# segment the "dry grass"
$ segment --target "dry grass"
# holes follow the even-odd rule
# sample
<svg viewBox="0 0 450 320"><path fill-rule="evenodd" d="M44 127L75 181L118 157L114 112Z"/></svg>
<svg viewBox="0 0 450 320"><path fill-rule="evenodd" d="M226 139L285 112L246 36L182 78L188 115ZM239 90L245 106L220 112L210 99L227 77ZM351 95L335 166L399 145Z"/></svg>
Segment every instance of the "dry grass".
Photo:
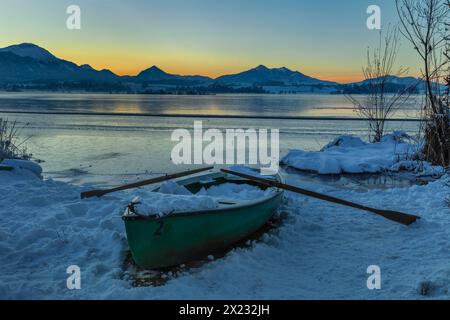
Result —
<svg viewBox="0 0 450 320"><path fill-rule="evenodd" d="M21 135L23 127L19 127L16 121L10 121L0 118L0 159L22 159L29 160L32 155L28 153L25 145L26 139L21 138Z"/></svg>
<svg viewBox="0 0 450 320"><path fill-rule="evenodd" d="M445 202L450 209L450 195L448 195L445 200ZM449 177L446 182L446 187L448 187L449 189L447 190L450 190L450 181L450 177Z"/></svg>
<svg viewBox="0 0 450 320"><path fill-rule="evenodd" d="M448 168L450 164L450 127L448 119L449 119L448 115L438 116L434 115L432 119L429 121L425 130L425 138L426 144L424 150L426 157L428 161L434 164L443 166L444 168Z"/></svg>

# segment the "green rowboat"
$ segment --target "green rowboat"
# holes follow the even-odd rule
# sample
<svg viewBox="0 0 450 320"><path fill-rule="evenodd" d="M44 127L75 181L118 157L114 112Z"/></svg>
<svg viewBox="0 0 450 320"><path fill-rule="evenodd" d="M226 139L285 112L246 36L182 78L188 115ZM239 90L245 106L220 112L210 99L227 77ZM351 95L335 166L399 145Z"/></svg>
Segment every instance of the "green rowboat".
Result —
<svg viewBox="0 0 450 320"><path fill-rule="evenodd" d="M264 226L274 215L282 200L283 190L277 189L265 197L250 201L221 201L218 208L192 212L175 212L162 217L140 215L130 211L132 204L128 207L123 216L129 246L134 260L139 267L154 269L174 266L202 258L219 252L248 237ZM254 185L251 181L238 178L219 172L215 172L189 178L176 182L195 194L202 188L206 189L212 186L227 183L245 184ZM282 179L276 176L277 181ZM158 191L157 187L152 191Z"/></svg>

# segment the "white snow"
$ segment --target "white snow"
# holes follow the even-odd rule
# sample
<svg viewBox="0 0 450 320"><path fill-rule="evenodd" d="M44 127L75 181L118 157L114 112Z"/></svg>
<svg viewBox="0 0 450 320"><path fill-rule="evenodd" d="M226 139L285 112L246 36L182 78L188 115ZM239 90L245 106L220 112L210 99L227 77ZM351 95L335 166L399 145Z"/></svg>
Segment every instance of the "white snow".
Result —
<svg viewBox="0 0 450 320"><path fill-rule="evenodd" d="M259 188L254 186L233 184L234 183L226 183L221 185L211 187L207 189L203 189L198 192L197 195L203 195L213 197L219 199L223 199L231 201L248 201L270 196L274 191L272 188L267 189L264 191Z"/></svg>
<svg viewBox="0 0 450 320"><path fill-rule="evenodd" d="M186 211L197 211L217 208L219 205L217 200L211 197L187 195L173 195L154 192L147 192L144 197L139 197L133 201L135 204L136 211L140 214L151 216L158 216L160 217L174 213Z"/></svg>
<svg viewBox="0 0 450 320"><path fill-rule="evenodd" d="M82 188L61 182L40 179L34 175L21 174L21 168L11 172L0 172L0 299L115 299L119 298L130 299L420 299L427 298L450 299L450 273L450 209L444 200L449 194L449 175L427 185L398 189L371 190L364 193L317 184L301 182L296 175L286 176L289 183L371 206L419 214L423 218L409 228L372 214L289 193L282 208L285 219L281 226L245 248L237 248L222 258L217 258L198 268L186 270L176 275L168 275L169 281L164 286L135 288L123 275L123 264L128 249L121 214L135 190L111 194L99 199L80 200L79 193L89 187ZM75 264L81 268L81 290L70 290L66 288L67 267ZM378 265L381 269L381 290L368 290L366 284L369 275L366 271L369 265ZM426 297L419 293L424 282L431 288ZM138 194L142 196L147 191L143 188Z"/></svg>
<svg viewBox="0 0 450 320"><path fill-rule="evenodd" d="M8 159L4 159L6 160L0 161L0 166L8 167L12 167L14 172L9 175L14 175L15 177L20 176L29 176L31 175L40 178L42 178L42 170L41 166L34 162L25 160Z"/></svg>
<svg viewBox="0 0 450 320"><path fill-rule="evenodd" d="M220 201L234 202L239 201L248 201L270 196L274 190L270 188L264 191L257 187L248 185L242 185L231 183L227 183L211 187L207 189L203 188L196 194L192 194L189 190L173 181L169 181L162 184L157 192L137 191L144 194L137 197L132 201L135 205L136 211L140 214L152 216L154 215L160 217L174 213L185 211L196 211L213 209L218 208Z"/></svg>
<svg viewBox="0 0 450 320"><path fill-rule="evenodd" d="M339 137L319 151L315 152L311 152L300 150L292 150L280 160L282 164L301 170L315 172L321 174L364 173L379 173L389 171L398 171L402 169L406 169L416 171L420 168L424 174L443 174L442 167L434 167L425 162L415 161L411 160L419 149L419 145L407 140L411 140L404 132L395 132L384 137L380 143L366 143L357 137L351 136L343 136Z"/></svg>
<svg viewBox="0 0 450 320"><path fill-rule="evenodd" d="M24 44L14 45L0 49L0 52L10 52L22 57L29 57L42 62L48 62L55 61L56 57L46 50L36 45L27 43L22 43Z"/></svg>
<svg viewBox="0 0 450 320"><path fill-rule="evenodd" d="M163 183L162 183L160 187L159 188L159 192L164 194L181 195L192 195L192 193L183 186L173 181L168 181Z"/></svg>

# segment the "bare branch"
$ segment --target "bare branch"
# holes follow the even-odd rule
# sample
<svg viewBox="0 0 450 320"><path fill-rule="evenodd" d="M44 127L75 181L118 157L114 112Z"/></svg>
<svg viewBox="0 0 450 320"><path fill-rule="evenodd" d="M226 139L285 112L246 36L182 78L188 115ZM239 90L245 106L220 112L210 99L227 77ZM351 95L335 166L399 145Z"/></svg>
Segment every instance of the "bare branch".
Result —
<svg viewBox="0 0 450 320"><path fill-rule="evenodd" d="M369 87L369 95L358 99L350 95L345 96L351 101L359 115L368 119L369 131L370 139L376 142L380 141L384 134L386 120L393 116L401 103L405 102L414 87L408 87L400 89L393 93L388 91L388 85L391 83L395 76L399 77L405 74L407 70L401 67L395 72L394 69L397 56L400 48L398 27L390 29L389 27L384 37L381 31L380 34L378 48L367 50L367 63L363 70L365 80L364 83Z"/></svg>

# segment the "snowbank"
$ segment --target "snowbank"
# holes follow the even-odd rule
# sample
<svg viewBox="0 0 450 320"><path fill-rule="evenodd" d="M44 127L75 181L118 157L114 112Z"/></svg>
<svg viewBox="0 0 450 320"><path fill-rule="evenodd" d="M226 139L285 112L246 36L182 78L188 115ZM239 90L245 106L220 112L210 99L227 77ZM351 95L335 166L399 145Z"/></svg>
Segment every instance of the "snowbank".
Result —
<svg viewBox="0 0 450 320"><path fill-rule="evenodd" d="M376 207L381 207L418 214L423 218L411 227L405 227L368 213L289 193L282 209L285 219L282 226L246 248L237 248L223 258L212 261L198 268L181 271L175 276L168 274L169 281L163 286L134 288L123 272L128 249L121 213L136 191L114 193L99 199L80 200L79 194L82 189L65 183L31 177L15 179L10 172L0 172L0 299L241 299L415 299L428 298L449 299L450 286L448 258L450 254L450 210L443 200L448 194L448 186L444 178L428 185L402 189L372 190L364 194L316 184L298 185L306 188ZM367 290L367 267L375 264L381 267L382 290ZM81 270L81 290L70 290L66 287L67 269L71 265L78 265ZM424 282L430 289L426 297L419 293ZM287 175L287 183L298 184L299 178ZM147 190L141 189L142 197Z"/></svg>
<svg viewBox="0 0 450 320"><path fill-rule="evenodd" d="M32 161L24 160L18 160L6 159L0 162L0 167L7 167L12 169L10 176L13 175L16 177L21 176L30 176L41 179L42 177L42 167L38 164Z"/></svg>
<svg viewBox="0 0 450 320"><path fill-rule="evenodd" d="M301 170L315 172L321 174L362 173L379 173L387 171L398 171L402 169L417 170L420 168L430 174L443 173L443 168L434 167L426 163L410 160L415 153L420 149L418 143L411 143L411 138L402 132L396 132L383 138L380 143L366 143L357 137L351 136L343 136L339 137L318 152L311 152L300 150L291 150L286 156L281 159L282 164Z"/></svg>

